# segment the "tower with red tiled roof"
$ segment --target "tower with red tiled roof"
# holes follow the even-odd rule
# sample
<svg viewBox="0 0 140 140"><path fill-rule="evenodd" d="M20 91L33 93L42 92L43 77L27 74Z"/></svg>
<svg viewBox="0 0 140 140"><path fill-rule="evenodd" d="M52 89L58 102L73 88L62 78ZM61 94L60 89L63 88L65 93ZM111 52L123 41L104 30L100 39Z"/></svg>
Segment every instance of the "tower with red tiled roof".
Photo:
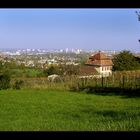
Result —
<svg viewBox="0 0 140 140"><path fill-rule="evenodd" d="M93 55L90 56L88 60L87 60L85 64L87 65L98 66L112 66L113 64L111 59L107 57L105 53L102 53L100 50L97 54Z"/></svg>
<svg viewBox="0 0 140 140"><path fill-rule="evenodd" d="M96 70L99 74L104 76L108 76L112 74L112 69L113 63L111 59L107 57L108 56L104 53L100 51L94 55L91 55L87 61L86 60L85 65L89 67L89 66Z"/></svg>

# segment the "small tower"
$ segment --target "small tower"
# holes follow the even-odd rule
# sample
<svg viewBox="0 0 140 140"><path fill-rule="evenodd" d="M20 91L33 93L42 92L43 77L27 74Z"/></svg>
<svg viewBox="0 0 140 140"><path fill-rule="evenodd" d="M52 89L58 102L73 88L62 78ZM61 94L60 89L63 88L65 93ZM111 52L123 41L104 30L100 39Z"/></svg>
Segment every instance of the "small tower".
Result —
<svg viewBox="0 0 140 140"><path fill-rule="evenodd" d="M96 70L100 75L104 76L108 76L112 74L112 69L113 63L111 59L107 57L108 56L104 53L100 51L94 55L91 55L87 61L86 61L85 65L91 66L96 69Z"/></svg>

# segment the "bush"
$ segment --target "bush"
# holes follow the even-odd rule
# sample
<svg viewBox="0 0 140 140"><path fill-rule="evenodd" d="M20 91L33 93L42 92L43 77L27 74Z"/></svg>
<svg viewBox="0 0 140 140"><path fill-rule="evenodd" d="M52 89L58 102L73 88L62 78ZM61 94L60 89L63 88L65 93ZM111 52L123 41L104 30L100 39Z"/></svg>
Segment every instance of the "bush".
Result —
<svg viewBox="0 0 140 140"><path fill-rule="evenodd" d="M21 89L22 84L23 86L24 81L22 80L16 80L13 86L13 89Z"/></svg>
<svg viewBox="0 0 140 140"><path fill-rule="evenodd" d="M10 80L10 75L6 74L0 74L0 91L2 89L6 89L10 88L10 82L11 78Z"/></svg>

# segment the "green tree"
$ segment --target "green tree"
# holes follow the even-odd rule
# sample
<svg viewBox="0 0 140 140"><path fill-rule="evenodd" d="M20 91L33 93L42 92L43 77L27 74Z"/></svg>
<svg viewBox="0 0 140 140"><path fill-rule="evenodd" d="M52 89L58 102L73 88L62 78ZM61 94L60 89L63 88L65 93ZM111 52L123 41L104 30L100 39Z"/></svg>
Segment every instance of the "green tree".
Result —
<svg viewBox="0 0 140 140"><path fill-rule="evenodd" d="M113 61L114 67L113 65L113 70L121 70L119 71L128 70L136 70L140 68L140 63L136 60L134 55L129 51L123 50L125 51L123 51L118 54L114 56Z"/></svg>
<svg viewBox="0 0 140 140"><path fill-rule="evenodd" d="M2 72L1 70L0 75L0 91L2 89L6 89L10 88L10 80L11 80L9 72L7 70Z"/></svg>
<svg viewBox="0 0 140 140"><path fill-rule="evenodd" d="M48 67L48 68L43 71L46 76L54 74L58 74L56 73L56 69L55 66L52 65Z"/></svg>
<svg viewBox="0 0 140 140"><path fill-rule="evenodd" d="M3 64L1 60L0 63L0 72L3 68Z"/></svg>
<svg viewBox="0 0 140 140"><path fill-rule="evenodd" d="M73 75L77 75L79 72L79 65L74 66L76 65L64 65L63 68L63 74L65 75L69 75L69 76Z"/></svg>

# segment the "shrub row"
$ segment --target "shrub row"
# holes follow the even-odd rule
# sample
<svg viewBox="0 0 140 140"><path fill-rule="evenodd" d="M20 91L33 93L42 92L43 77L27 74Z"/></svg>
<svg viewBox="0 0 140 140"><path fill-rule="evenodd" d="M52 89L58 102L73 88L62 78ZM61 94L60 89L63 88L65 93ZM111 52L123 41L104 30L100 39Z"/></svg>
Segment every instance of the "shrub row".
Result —
<svg viewBox="0 0 140 140"><path fill-rule="evenodd" d="M13 88L14 89L20 89L23 84L23 81L21 80L15 80L14 83L11 84L11 78L9 74L5 73L1 74L0 75L0 90L5 89Z"/></svg>

